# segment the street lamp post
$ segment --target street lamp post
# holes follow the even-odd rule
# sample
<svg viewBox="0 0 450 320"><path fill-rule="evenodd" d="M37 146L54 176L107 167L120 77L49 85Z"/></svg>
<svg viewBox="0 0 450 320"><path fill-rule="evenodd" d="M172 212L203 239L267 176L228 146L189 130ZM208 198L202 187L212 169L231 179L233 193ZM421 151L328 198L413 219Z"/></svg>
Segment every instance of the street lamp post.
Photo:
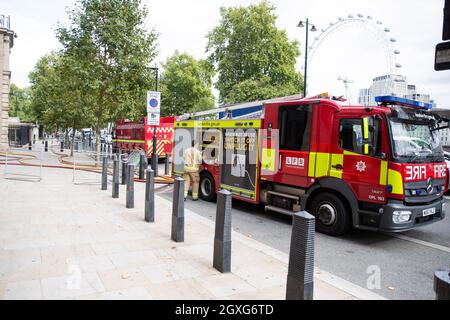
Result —
<svg viewBox="0 0 450 320"><path fill-rule="evenodd" d="M158 166L157 168L158 157L156 149L157 142L157 138L156 133L157 127L158 126L154 125L153 138L153 143L152 158L151 163L152 169L155 173L155 177L158 176L158 170L157 172ZM159 91L158 90L159 71L158 67L152 67L151 70L155 71L156 76L155 81L155 92Z"/></svg>
<svg viewBox="0 0 450 320"><path fill-rule="evenodd" d="M306 27L306 33L305 50L305 54L304 73L304 88L303 95L305 99L307 92L307 73L308 47L308 41L309 31L313 32L317 31L315 25L311 24L311 29L309 29L310 22L309 21L309 17L308 19L307 17L306 22L302 21L299 22L297 26L298 27L303 28L301 27Z"/></svg>

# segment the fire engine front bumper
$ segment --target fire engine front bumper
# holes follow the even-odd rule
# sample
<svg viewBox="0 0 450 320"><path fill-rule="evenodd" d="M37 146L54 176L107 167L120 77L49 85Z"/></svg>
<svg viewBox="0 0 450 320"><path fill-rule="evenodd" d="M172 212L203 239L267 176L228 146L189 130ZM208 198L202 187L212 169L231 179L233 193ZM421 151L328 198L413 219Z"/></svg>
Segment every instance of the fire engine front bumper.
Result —
<svg viewBox="0 0 450 320"><path fill-rule="evenodd" d="M390 200L387 204L383 206L383 212L381 216L380 226L379 230L387 232L398 232L405 231L439 221L444 219L445 215L445 208L450 204L446 204L447 200L443 197L434 202L426 205L421 205L407 206L401 201Z"/></svg>

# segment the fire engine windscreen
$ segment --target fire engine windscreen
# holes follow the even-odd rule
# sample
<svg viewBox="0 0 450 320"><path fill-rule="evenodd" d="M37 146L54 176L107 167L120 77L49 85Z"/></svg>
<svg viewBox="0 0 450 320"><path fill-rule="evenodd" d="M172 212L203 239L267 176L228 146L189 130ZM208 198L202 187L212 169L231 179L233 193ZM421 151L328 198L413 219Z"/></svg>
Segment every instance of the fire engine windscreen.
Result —
<svg viewBox="0 0 450 320"><path fill-rule="evenodd" d="M436 129L438 120L434 115L420 111L412 110L405 108L397 107L389 117L389 123L393 141L392 152L396 161L404 163L433 162L444 161L443 150Z"/></svg>

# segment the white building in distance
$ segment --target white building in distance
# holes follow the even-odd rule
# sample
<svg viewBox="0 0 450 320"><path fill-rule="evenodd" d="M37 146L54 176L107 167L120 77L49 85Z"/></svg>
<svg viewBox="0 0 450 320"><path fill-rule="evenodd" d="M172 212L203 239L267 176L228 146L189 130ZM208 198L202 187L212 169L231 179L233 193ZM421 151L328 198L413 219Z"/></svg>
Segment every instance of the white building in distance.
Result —
<svg viewBox="0 0 450 320"><path fill-rule="evenodd" d="M407 83L407 77L399 75L389 74L383 76L377 77L373 79L373 83L371 87L359 90L359 96L358 100L359 104L365 106L376 105L375 97L380 96L393 96L415 100L428 103L434 103L429 94L417 93L416 86Z"/></svg>

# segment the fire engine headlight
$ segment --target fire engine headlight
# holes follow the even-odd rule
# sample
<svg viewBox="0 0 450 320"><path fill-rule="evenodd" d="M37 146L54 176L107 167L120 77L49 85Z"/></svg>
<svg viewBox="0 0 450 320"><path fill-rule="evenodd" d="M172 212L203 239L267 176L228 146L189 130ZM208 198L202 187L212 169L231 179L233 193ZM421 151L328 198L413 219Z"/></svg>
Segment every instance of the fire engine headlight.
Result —
<svg viewBox="0 0 450 320"><path fill-rule="evenodd" d="M410 221L412 213L411 211L394 211L393 214L392 218L394 223L397 224L405 223Z"/></svg>

